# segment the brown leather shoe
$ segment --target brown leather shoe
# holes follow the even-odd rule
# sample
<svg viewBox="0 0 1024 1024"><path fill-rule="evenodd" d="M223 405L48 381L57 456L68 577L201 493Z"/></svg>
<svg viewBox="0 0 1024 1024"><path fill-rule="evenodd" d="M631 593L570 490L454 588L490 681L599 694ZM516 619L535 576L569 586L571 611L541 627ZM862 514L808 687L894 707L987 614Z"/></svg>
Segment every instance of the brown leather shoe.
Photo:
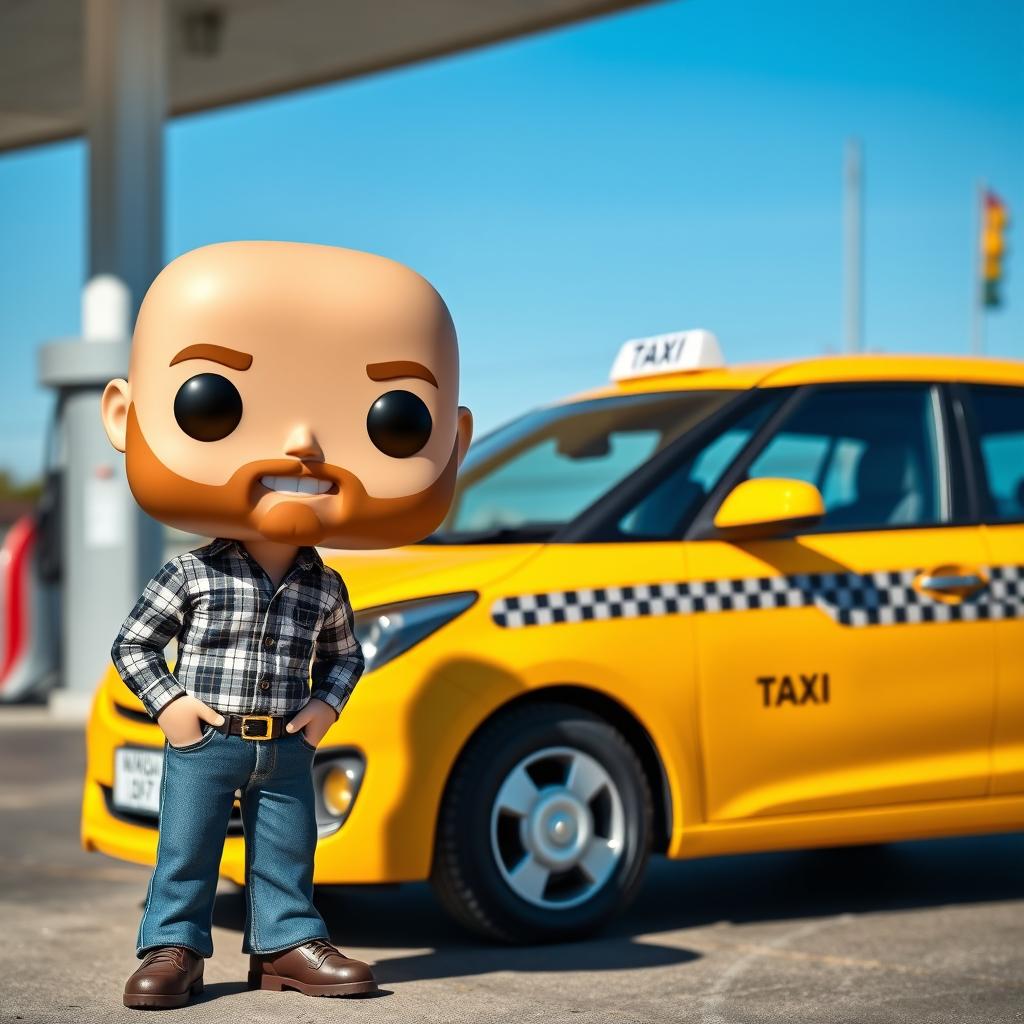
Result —
<svg viewBox="0 0 1024 1024"><path fill-rule="evenodd" d="M126 982L122 1003L129 1008L174 1008L186 1005L192 996L200 994L203 990L203 977L204 959L185 947L177 946L167 946L149 951L138 968Z"/></svg>
<svg viewBox="0 0 1024 1024"><path fill-rule="evenodd" d="M310 996L343 996L376 993L378 989L371 968L364 963L347 957L327 941L317 939L283 952L263 955L251 955L248 980L250 989L284 990L292 989Z"/></svg>

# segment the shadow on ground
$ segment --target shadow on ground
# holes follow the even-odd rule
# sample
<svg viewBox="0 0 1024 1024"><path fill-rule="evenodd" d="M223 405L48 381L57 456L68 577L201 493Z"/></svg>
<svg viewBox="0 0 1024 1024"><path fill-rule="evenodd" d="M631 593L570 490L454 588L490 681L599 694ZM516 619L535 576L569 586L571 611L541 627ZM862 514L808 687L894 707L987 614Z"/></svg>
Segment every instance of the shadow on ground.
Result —
<svg viewBox="0 0 1024 1024"><path fill-rule="evenodd" d="M220 998L242 994L249 991L248 986L245 982L207 982L201 995L195 998L192 1003L196 1004L213 1001ZM388 990L382 988L379 992L366 996L347 997L346 1002L384 997L393 994Z"/></svg>
<svg viewBox="0 0 1024 1024"><path fill-rule="evenodd" d="M426 949L430 952L377 958L377 974L382 983L474 975L496 971L607 971L682 964L699 956L684 948L662 946L636 937L726 921L734 923L811 918L846 913L862 914L955 904L1024 899L1024 833L872 846L725 857L685 862L653 861L640 896L629 911L590 941L551 946L499 947L468 934L446 918L427 885L320 888L317 901L338 946L390 949ZM223 894L217 901L215 924L241 931L245 909L241 891Z"/></svg>

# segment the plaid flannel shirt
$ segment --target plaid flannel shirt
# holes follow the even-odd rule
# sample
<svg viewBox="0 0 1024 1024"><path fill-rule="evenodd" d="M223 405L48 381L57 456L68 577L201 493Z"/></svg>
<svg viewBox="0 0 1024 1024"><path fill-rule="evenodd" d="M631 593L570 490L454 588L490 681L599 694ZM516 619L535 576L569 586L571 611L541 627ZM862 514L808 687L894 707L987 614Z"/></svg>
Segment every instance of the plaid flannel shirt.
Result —
<svg viewBox="0 0 1024 1024"><path fill-rule="evenodd" d="M300 548L296 561L275 592L269 576L238 541L222 539L168 561L150 583L124 623L112 647L111 656L122 679L155 718L168 703L187 692L222 713L288 715L300 708L312 694L340 713L365 667L361 649L353 631L353 614L341 575L326 566L313 548ZM167 667L163 649L174 637L178 639L178 657L174 674Z"/></svg>

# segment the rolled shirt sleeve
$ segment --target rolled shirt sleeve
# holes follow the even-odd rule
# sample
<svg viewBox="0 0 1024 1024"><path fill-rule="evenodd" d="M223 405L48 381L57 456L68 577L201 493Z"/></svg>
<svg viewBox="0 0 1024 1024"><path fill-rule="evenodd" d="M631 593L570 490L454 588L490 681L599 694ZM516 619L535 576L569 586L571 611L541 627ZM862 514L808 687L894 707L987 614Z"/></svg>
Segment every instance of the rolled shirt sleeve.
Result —
<svg viewBox="0 0 1024 1024"><path fill-rule="evenodd" d="M174 559L167 563L150 582L122 626L111 650L112 660L123 681L142 702L150 716L155 719L167 704L186 693L185 689L169 670L164 654L166 645L179 634L187 607L188 598L186 578L178 560Z"/></svg>
<svg viewBox="0 0 1024 1024"><path fill-rule="evenodd" d="M354 632L354 616L345 586L341 583L339 596L335 607L325 620L318 636L311 672L312 686L311 696L323 701L329 705L339 714L349 698L364 669L364 656Z"/></svg>

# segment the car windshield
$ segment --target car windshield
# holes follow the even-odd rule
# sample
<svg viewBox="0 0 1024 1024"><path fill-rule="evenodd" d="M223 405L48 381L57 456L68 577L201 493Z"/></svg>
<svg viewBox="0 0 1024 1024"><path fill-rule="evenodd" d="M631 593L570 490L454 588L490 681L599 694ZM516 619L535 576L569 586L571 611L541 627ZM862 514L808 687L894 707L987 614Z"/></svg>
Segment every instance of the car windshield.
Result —
<svg viewBox="0 0 1024 1024"><path fill-rule="evenodd" d="M449 515L428 543L460 544L544 541L577 517L655 454L723 405L736 393L721 391L693 391L617 396L534 410L474 442L464 462Z"/></svg>

